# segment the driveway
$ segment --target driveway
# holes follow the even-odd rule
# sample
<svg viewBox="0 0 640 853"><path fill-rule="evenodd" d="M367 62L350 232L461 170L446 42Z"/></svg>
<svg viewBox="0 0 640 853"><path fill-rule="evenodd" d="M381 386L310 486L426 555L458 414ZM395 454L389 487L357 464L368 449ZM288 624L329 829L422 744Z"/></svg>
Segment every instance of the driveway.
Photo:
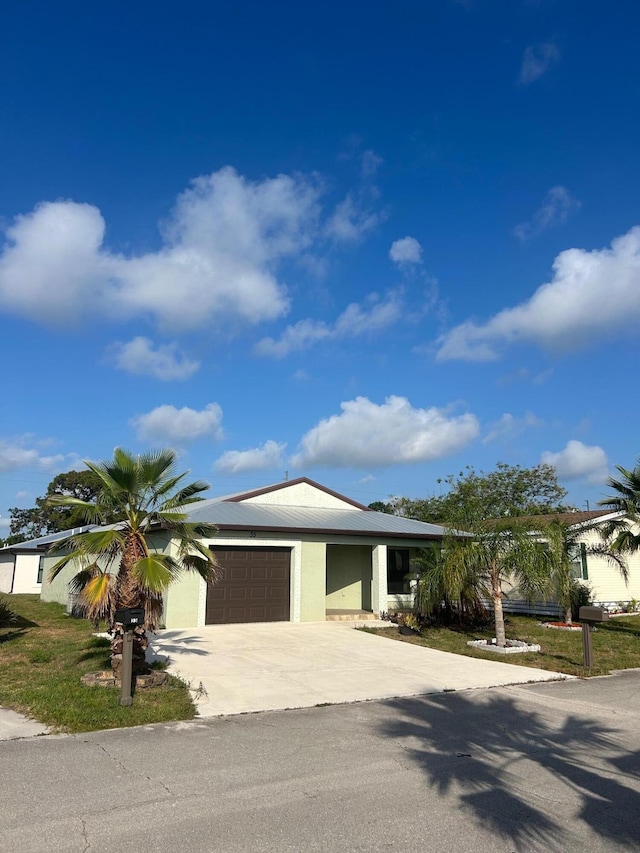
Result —
<svg viewBox="0 0 640 853"><path fill-rule="evenodd" d="M351 702L562 679L560 674L494 661L480 660L399 642L355 630L352 626L337 622L307 623L280 622L253 624L208 626L204 628L159 631L150 645L155 657L169 659L169 671L184 679L200 694L196 696L199 715L203 717Z"/></svg>

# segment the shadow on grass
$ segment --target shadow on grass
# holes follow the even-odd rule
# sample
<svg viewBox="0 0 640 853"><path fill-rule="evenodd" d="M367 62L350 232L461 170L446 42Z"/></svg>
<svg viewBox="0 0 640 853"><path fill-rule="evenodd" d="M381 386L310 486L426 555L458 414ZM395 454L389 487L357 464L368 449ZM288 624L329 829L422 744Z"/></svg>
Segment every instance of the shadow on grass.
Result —
<svg viewBox="0 0 640 853"><path fill-rule="evenodd" d="M0 644L4 644L23 636L27 633L27 629L20 629L16 630L7 630L0 632Z"/></svg>
<svg viewBox="0 0 640 853"><path fill-rule="evenodd" d="M640 626L631 626L615 623L617 622L613 620L602 625L598 625L597 631L607 632L613 634L623 634L635 637L640 637Z"/></svg>
<svg viewBox="0 0 640 853"><path fill-rule="evenodd" d="M575 819L589 831L626 849L638 849L640 838L639 754L630 756L619 745L615 731L589 719L571 715L551 725L538 714L520 706L511 698L495 695L472 700L458 693L445 695L393 700L385 704L394 711L394 719L382 724L383 734L400 742L405 754L422 770L431 786L442 796L457 797L462 811L473 816L479 825L520 851L569 849L566 828L554 815L554 804L576 802Z"/></svg>
<svg viewBox="0 0 640 853"><path fill-rule="evenodd" d="M84 651L77 659L78 664L91 660L95 661L101 668L106 669L110 668L111 664L110 659L110 653L105 658L104 653L110 649L110 639L105 637L93 637L87 644Z"/></svg>

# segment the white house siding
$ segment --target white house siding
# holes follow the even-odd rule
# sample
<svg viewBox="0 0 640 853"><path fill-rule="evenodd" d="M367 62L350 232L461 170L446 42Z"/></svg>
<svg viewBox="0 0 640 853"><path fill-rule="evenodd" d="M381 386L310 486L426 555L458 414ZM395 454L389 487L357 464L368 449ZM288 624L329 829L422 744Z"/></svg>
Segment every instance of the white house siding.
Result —
<svg viewBox="0 0 640 853"><path fill-rule="evenodd" d="M15 555L8 553L0 554L0 593L11 593L14 573L14 565Z"/></svg>
<svg viewBox="0 0 640 853"><path fill-rule="evenodd" d="M640 552L624 557L628 570L628 580L626 584L616 565L606 558L587 554L588 584L592 587L594 600L598 603L608 603L627 602L634 598L640 600ZM589 531L581 537L588 549L590 545L600 545L602 541L596 531Z"/></svg>

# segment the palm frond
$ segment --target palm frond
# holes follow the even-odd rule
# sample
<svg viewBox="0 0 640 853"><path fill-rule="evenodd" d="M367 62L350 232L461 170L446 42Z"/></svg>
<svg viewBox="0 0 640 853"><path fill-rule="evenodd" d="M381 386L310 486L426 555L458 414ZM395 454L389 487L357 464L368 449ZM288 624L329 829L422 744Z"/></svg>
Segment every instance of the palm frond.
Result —
<svg viewBox="0 0 640 853"><path fill-rule="evenodd" d="M131 567L131 573L141 588L154 593L161 593L176 579L180 572L180 565L168 555L152 554L136 561Z"/></svg>

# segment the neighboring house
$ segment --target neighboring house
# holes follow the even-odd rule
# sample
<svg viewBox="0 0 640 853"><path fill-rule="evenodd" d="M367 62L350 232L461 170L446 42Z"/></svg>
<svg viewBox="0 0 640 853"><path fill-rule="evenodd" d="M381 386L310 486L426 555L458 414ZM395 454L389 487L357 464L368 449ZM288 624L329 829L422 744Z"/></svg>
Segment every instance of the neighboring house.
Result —
<svg viewBox="0 0 640 853"><path fill-rule="evenodd" d="M68 536L71 531L60 533L51 534L28 541L0 548L0 592L13 594L30 593L40 593L47 564L52 565L56 561L47 557L47 551L51 544L60 539ZM86 526L75 530L78 532L90 529Z"/></svg>
<svg viewBox="0 0 640 853"><path fill-rule="evenodd" d="M603 546L600 530L605 523L623 517L624 514L601 509L597 510L557 513L532 517L526 521L538 521L542 524L548 524L555 520L570 527L573 532L577 533L575 551L573 555L574 577L589 586L593 593L594 604L607 608L613 609L621 604L627 605L632 599L640 600L640 553L622 556L628 568L628 578L626 582L615 563L603 556L590 553L591 546ZM505 610L509 612L532 610L536 612L560 615L560 609L553 603L537 607L517 598L517 593L508 591L504 604Z"/></svg>
<svg viewBox="0 0 640 853"><path fill-rule="evenodd" d="M189 506L188 521L214 523L220 532L208 542L224 571L220 582L210 587L196 574L186 573L166 592L164 622L167 628L199 627L207 624L275 621L316 621L392 610L412 602L407 576L412 558L419 549L442 543L443 527L373 511L343 495L304 477L257 489L206 500ZM75 569L67 567L52 584L47 581L47 571L56 558L45 557L42 599L68 603L68 583ZM174 545L160 528L155 535L154 546L170 553Z"/></svg>

